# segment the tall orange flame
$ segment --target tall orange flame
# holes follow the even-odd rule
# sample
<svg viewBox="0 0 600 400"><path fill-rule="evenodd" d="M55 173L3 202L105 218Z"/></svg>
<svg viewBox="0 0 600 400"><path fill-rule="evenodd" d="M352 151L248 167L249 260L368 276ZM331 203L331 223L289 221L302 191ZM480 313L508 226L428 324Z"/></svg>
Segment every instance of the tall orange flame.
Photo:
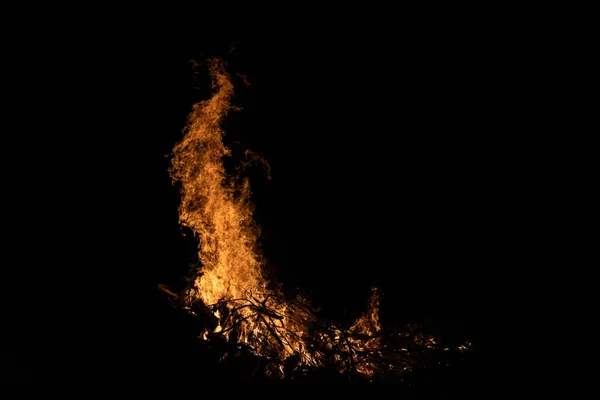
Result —
<svg viewBox="0 0 600 400"><path fill-rule="evenodd" d="M233 85L220 59L212 58L209 62L209 68L215 93L211 99L194 104L185 128L183 140L174 147L170 173L173 180L181 183L181 203L179 209L180 224L191 229L200 240L198 254L202 268L188 294L190 302L200 298L206 305L213 307L215 315L220 319L217 331L231 329L233 324L241 321L235 328L241 340L252 345L260 353L269 353L283 359L302 350L301 338L312 318L311 313L291 314L292 308L275 293L270 292L267 288L268 283L263 274L264 259L257 250L257 242L260 231L253 218L253 209L250 199L250 187L247 179L239 182L227 175L223 163L223 158L230 155L230 151L223 143L224 132L219 124L232 108ZM270 332L273 340L266 343L260 340L260 333ZM269 311L271 318L265 318L258 310Z"/></svg>
<svg viewBox="0 0 600 400"><path fill-rule="evenodd" d="M261 271L261 258L255 250L259 231L253 220L249 197L250 191L247 179L240 186L227 177L223 164L222 158L230 154L230 150L223 144L223 131L219 124L230 110L233 93L233 84L218 59L212 59L209 65L214 88L218 89L212 98L194 105L186 126L184 139L176 145L173 151L174 155L170 172L173 179L181 182L181 203L179 209L180 224L189 228L200 238L198 257L203 266L203 275L197 278L195 286L199 295L206 304L213 304L222 299L245 298L248 292L257 290L264 282Z"/></svg>

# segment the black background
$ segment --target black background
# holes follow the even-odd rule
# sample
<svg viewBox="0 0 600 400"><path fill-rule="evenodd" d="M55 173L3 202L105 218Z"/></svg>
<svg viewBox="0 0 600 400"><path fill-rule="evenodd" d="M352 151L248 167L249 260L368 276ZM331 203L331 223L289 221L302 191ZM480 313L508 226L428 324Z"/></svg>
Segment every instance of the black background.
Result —
<svg viewBox="0 0 600 400"><path fill-rule="evenodd" d="M288 290L297 290L322 308L323 317L348 323L365 310L372 285L382 289L382 321L390 325L429 319L476 343L488 314L482 294L494 287L506 261L505 249L516 244L505 230L518 194L507 190L507 171L512 174L514 153L505 151L513 145L507 134L516 115L522 112L511 90L524 53L505 44L509 29L490 28L491 17L456 19L438 15L433 21L426 12L416 19L364 19L333 24L326 18L316 23L283 21L245 29L232 22L218 25L219 17L201 16L197 25L173 26L152 19L135 26L124 22L87 26L84 19L64 29L36 33L32 42L9 43L5 79L10 95L11 134L5 168L13 209L10 247L22 261L9 276L11 301L21 298L13 321L21 352L71 353L83 365L95 364L95 360L125 360L136 365L164 351L184 351L171 343L179 337L171 328L172 321L155 286L160 283L177 288L194 258L196 241L183 233L177 222L178 194L167 173L170 151L180 138L192 104L211 96L207 69L192 69L192 59L201 64L210 55L223 58L236 86L235 104L243 107L224 122L226 144L261 154L271 165L272 180L267 180L259 169L249 171L257 221L262 228L261 245L268 262L267 267ZM44 336L38 336L42 319L62 328ZM54 364L55 357L41 357L40 370ZM251 85L245 88L239 75L245 75Z"/></svg>

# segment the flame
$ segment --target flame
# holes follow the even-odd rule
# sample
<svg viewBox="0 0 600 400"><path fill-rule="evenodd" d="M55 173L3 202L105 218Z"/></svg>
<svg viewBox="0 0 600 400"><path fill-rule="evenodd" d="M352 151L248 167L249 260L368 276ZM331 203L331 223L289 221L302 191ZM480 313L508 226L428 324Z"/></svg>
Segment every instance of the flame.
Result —
<svg viewBox="0 0 600 400"><path fill-rule="evenodd" d="M181 182L181 203L179 209L179 220L181 225L190 228L200 239L198 257L203 266L203 275L197 278L195 285L199 295L205 303L210 304L226 299L246 297L247 292L255 290L264 282L261 271L261 259L255 251L257 239L259 232L252 218L252 211L248 200L250 192L248 182L237 185L227 177L221 158L230 154L230 150L224 145L222 140L224 133L219 124L231 108L230 102L233 95L233 86L229 77L214 59L210 66L213 85L219 89L212 98L194 105L189 118L184 139L175 146L170 172L173 179Z"/></svg>
<svg viewBox="0 0 600 400"><path fill-rule="evenodd" d="M233 84L220 59L212 57L208 64L215 93L211 98L194 105L184 129L184 138L174 147L171 167L169 171L174 182L180 182L181 203L179 207L179 223L190 230L199 238L198 257L202 266L187 296L191 302L199 299L214 310L214 314L219 320L218 330L230 332L234 326L242 341L250 344L259 352L275 353L281 360L301 351L303 334L308 331L308 325L315 318L308 312L301 312L282 301L278 293L268 290L268 283L263 273L264 259L256 247L260 231L253 218L253 207L250 201L250 187L247 179L240 181L227 175L222 159L232 154L223 142L224 132L220 125L224 117L232 110ZM271 332L274 337L268 344L260 339L263 332Z"/></svg>
<svg viewBox="0 0 600 400"><path fill-rule="evenodd" d="M368 354L371 349L377 349L381 347L381 336L378 335L382 329L379 320L380 296L376 287L372 287L372 294L370 298L367 312L357 319L349 330L357 335L347 338L360 352L355 355L356 370L368 376L372 376L375 370L375 365L367 359L363 359L358 354Z"/></svg>
<svg viewBox="0 0 600 400"><path fill-rule="evenodd" d="M372 377L384 360L392 368L406 369L408 334L396 336L401 342L394 357L383 356L382 329L379 319L380 294L375 287L370 298L367 312L346 330L334 325L320 326L309 301L299 296L289 301L267 281L264 272L265 261L257 246L261 230L254 220L249 180L227 174L223 160L232 154L223 141L225 134L221 126L223 119L235 108L231 102L234 95L234 87L221 59L214 57L207 61L214 93L211 98L193 105L183 132L183 139L175 145L169 171L174 184L180 183L179 224L189 228L198 239L198 257L201 267L196 272L193 283L180 298L185 302L184 309L192 311L197 304L216 320L211 328L200 335L205 341L217 335L247 346L255 353L274 361L268 368L268 375L283 376L283 362L294 356L298 365L318 366L332 365L340 371L353 370ZM429 346L436 341L425 341Z"/></svg>

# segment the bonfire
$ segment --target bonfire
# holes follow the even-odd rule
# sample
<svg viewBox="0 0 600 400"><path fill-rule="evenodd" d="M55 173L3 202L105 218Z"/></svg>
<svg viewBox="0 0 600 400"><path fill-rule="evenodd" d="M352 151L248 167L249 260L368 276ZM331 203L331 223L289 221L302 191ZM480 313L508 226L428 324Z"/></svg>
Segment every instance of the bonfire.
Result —
<svg viewBox="0 0 600 400"><path fill-rule="evenodd" d="M182 140L173 147L170 172L173 183L180 186L179 224L190 231L198 241L198 263L192 270L192 279L179 291L163 285L158 286L175 308L200 321L197 340L226 344L222 359L251 354L261 360L261 374L275 380L291 379L309 375L316 369L327 369L356 380L369 381L400 378L436 353L435 361L441 363L443 354L471 350L469 342L455 348L442 347L423 325L413 325L391 330L382 326L379 319L380 291L374 286L364 314L349 326L323 321L309 300L300 296L291 297L285 294L280 285L268 280L264 272L265 261L259 250L260 228L254 220L249 180L228 173L223 160L232 154L224 142L223 120L234 107L231 101L234 95L234 86L223 61L218 58L211 58L206 62L212 81L213 96L192 106Z"/></svg>

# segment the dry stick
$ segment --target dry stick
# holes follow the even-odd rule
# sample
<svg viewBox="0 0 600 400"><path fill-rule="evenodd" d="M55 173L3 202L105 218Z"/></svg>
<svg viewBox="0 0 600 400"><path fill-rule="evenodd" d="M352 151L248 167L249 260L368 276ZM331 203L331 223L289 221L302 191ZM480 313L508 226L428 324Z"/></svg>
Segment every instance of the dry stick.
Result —
<svg viewBox="0 0 600 400"><path fill-rule="evenodd" d="M295 336L299 341L300 339L297 334L293 331L289 329L288 329L282 325L281 327L277 327L278 332L280 329L285 331L285 332L289 333L290 336ZM292 349L292 354L298 354L298 351L294 350L292 343L290 343L286 336L287 335L282 335L283 337L282 341L284 340L289 348Z"/></svg>
<svg viewBox="0 0 600 400"><path fill-rule="evenodd" d="M272 328L269 324L265 319L263 315L259 315L260 319L262 320L266 327L271 333L275 338L279 344L283 347L285 347L285 346L277 334Z"/></svg>
<svg viewBox="0 0 600 400"><path fill-rule="evenodd" d="M275 319L282 320L283 318L282 316L275 312L268 309L268 308L260 306L252 305L250 307L255 310L264 314L266 314L270 317Z"/></svg>
<svg viewBox="0 0 600 400"><path fill-rule="evenodd" d="M246 301L250 302L248 299L244 298L236 298L234 299L225 299L217 301L217 302L207 306L208 307L214 308L216 306L227 303L234 302L239 302Z"/></svg>
<svg viewBox="0 0 600 400"><path fill-rule="evenodd" d="M352 346L348 339L348 337L345 333L345 331L342 331L342 333L344 341L345 342L348 349L350 365L352 370L355 371L356 371L356 369L353 357L352 350L353 352Z"/></svg>
<svg viewBox="0 0 600 400"><path fill-rule="evenodd" d="M179 299L179 296L175 293L170 290L167 286L162 284L158 284L157 286L158 290L172 297L177 300Z"/></svg>

